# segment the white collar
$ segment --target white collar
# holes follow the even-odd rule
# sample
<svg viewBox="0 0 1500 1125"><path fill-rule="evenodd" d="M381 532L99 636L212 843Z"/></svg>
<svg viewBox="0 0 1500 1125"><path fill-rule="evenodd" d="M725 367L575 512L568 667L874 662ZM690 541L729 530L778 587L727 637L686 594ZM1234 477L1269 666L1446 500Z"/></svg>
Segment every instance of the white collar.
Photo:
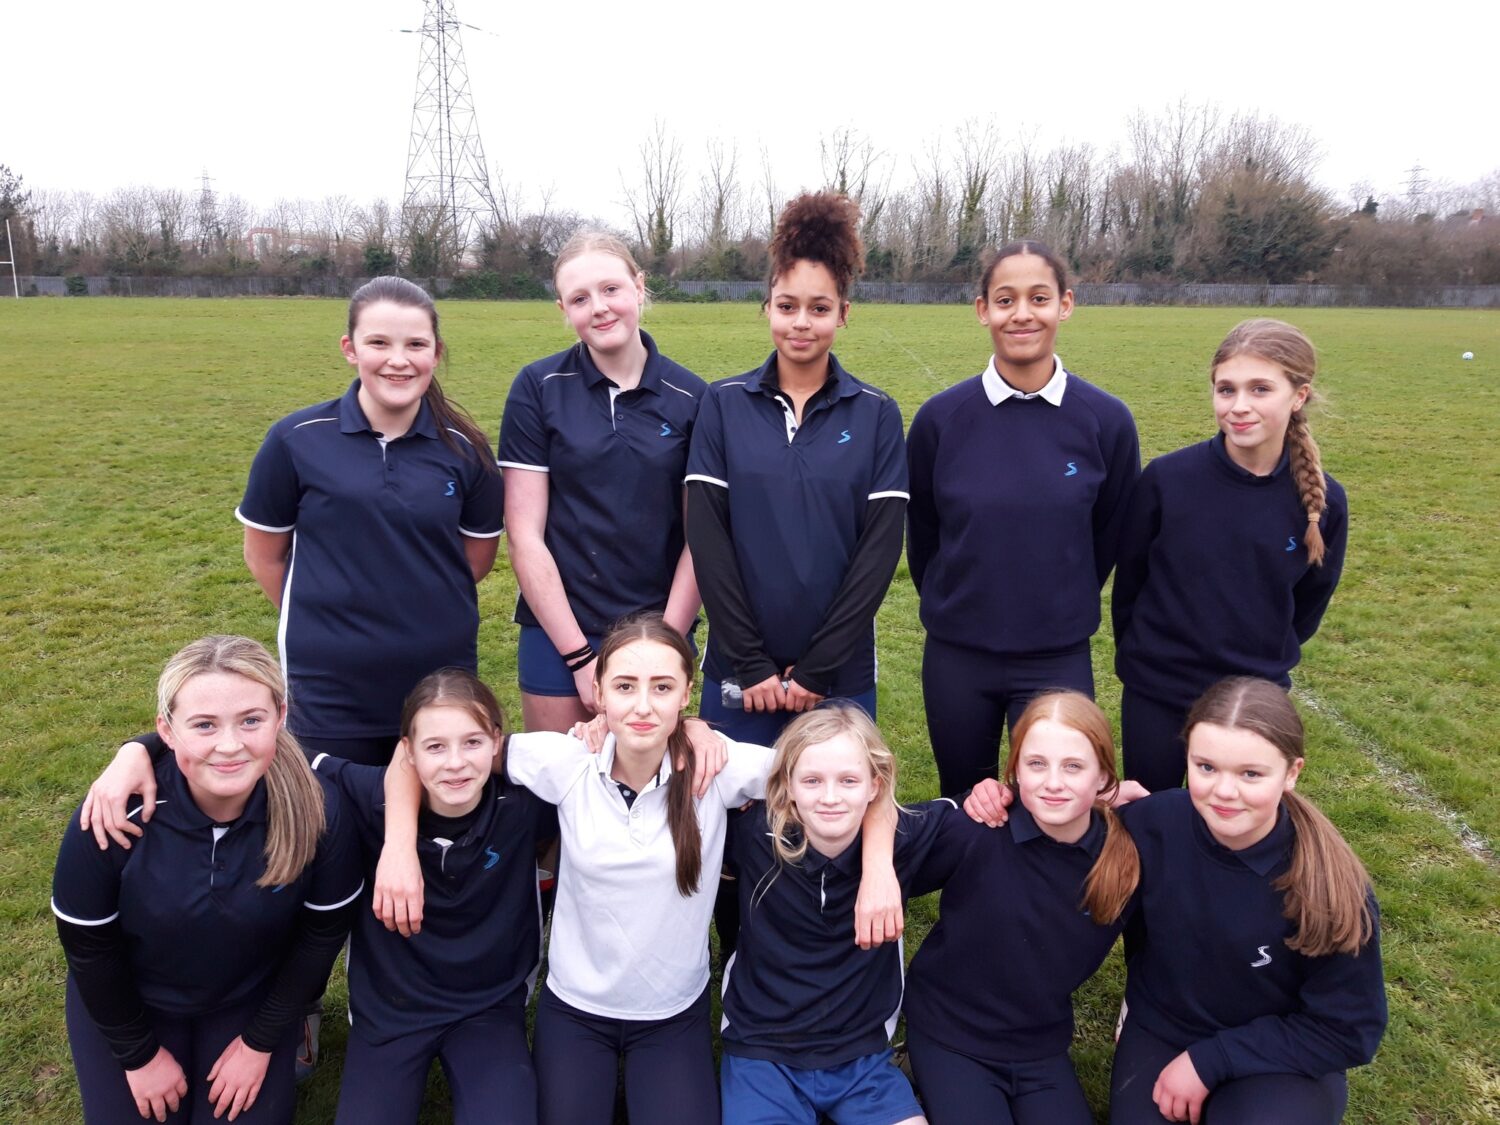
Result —
<svg viewBox="0 0 1500 1125"><path fill-rule="evenodd" d="M1040 397L1053 406L1061 406L1066 391L1067 375L1059 357L1054 356L1054 373L1047 383L1037 392L1025 393L1008 384L998 373L992 356L981 378L983 389L991 404L997 406L1008 398L1030 399Z"/></svg>
<svg viewBox="0 0 1500 1125"><path fill-rule="evenodd" d="M591 756L596 769L607 780L612 780L612 767L616 754L616 738L611 732L606 734L604 742L599 753ZM665 752L656 777L655 785L647 785L647 789L666 785L671 774L671 752Z"/></svg>

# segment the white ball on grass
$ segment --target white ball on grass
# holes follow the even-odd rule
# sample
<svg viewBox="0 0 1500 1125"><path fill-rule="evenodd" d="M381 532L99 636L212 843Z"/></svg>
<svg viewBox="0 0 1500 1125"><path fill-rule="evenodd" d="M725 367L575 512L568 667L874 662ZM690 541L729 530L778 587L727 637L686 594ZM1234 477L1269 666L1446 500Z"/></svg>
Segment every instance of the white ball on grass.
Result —
<svg viewBox="0 0 1500 1125"><path fill-rule="evenodd" d="M1474 353L1471 351L1467 351L1462 354L1462 359L1466 361L1473 360L1474 358Z"/></svg>

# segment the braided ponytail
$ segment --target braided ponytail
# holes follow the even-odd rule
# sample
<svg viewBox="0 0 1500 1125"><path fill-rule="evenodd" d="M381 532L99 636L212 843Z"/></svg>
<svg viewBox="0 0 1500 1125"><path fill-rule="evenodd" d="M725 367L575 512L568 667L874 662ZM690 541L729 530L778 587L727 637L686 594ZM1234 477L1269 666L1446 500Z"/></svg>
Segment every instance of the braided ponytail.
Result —
<svg viewBox="0 0 1500 1125"><path fill-rule="evenodd" d="M1321 566L1326 552L1319 522L1326 507L1326 483L1319 449L1310 432L1306 416L1307 406L1318 399L1312 385L1317 365L1316 352L1310 340L1297 328L1285 322L1269 318L1255 318L1236 325L1225 338L1214 355L1210 368L1210 375L1223 363L1239 355L1248 355L1265 361L1279 368L1295 389L1305 388L1308 394L1301 408L1293 412L1288 424L1286 440L1292 470L1302 504L1307 514L1308 524L1304 538L1310 564Z"/></svg>

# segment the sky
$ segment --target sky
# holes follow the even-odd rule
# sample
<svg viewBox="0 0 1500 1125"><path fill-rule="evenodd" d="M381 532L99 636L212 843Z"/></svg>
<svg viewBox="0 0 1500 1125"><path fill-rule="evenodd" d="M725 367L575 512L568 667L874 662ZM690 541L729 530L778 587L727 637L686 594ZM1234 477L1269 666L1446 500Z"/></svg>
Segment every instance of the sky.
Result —
<svg viewBox="0 0 1500 1125"><path fill-rule="evenodd" d="M859 131L890 157L895 184L909 182L913 160L968 119L990 119L1003 138L1029 136L1040 149L1086 142L1104 154L1123 142L1126 119L1137 109L1153 114L1182 98L1304 126L1323 146L1316 178L1342 202L1363 182L1380 194L1400 194L1415 164L1434 180L1469 183L1500 166L1500 129L1491 55L1500 35L1500 3L1462 1L1430 5L1337 5L1309 0L1220 5L1186 2L1006 4L925 0L917 4L808 2L735 5L669 0L554 0L549 4L455 0L486 157L523 196L624 227L624 181L639 182L639 147L657 119L680 141L693 184L710 137L737 148L743 183L757 182L764 148L782 193L819 185L819 139L845 128ZM205 169L215 189L264 208L280 197L400 200L418 63L422 0L139 0L33 2L7 6L6 100L0 107L0 160L34 187L98 192L138 184L196 192Z"/></svg>

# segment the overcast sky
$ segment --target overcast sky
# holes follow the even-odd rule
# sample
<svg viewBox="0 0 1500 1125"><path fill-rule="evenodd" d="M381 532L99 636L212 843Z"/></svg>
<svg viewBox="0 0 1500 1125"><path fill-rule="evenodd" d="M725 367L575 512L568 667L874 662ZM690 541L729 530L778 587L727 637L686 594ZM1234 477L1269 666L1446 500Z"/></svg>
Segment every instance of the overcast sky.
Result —
<svg viewBox="0 0 1500 1125"><path fill-rule="evenodd" d="M548 5L456 0L467 61L487 157L531 197L550 186L555 205L623 225L621 172L635 180L640 142L659 116L682 143L686 161L696 166L709 136L738 144L742 183L757 180L762 145L769 151L782 192L818 183L818 138L852 126L893 156L896 183L908 181L912 157L967 118L993 115L1002 136L1033 135L1041 148L1088 141L1105 153L1120 142L1131 110L1154 112L1182 97L1304 125L1324 147L1317 178L1342 201L1363 180L1380 194L1400 192L1414 163L1435 180L1467 183L1500 166L1500 99L1493 72L1500 2L1347 5L1322 2L982 4L978 2L717 4L698 0L556 0ZM281 197L401 198L418 59L421 0L140 0L32 2L6 5L0 158L34 187L104 191L131 183L196 190L206 168L216 189L264 206Z"/></svg>

